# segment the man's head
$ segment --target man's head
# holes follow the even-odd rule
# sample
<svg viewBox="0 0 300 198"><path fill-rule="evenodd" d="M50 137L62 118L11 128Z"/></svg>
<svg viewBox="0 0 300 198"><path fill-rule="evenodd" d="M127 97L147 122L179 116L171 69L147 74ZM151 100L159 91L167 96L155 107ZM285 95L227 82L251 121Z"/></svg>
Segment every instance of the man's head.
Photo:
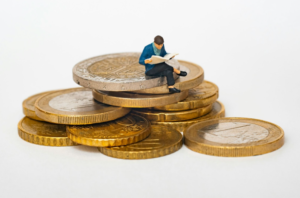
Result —
<svg viewBox="0 0 300 198"><path fill-rule="evenodd" d="M157 35L154 39L154 44L157 49L161 49L163 47L164 41L163 37L162 37L158 35L158 37Z"/></svg>

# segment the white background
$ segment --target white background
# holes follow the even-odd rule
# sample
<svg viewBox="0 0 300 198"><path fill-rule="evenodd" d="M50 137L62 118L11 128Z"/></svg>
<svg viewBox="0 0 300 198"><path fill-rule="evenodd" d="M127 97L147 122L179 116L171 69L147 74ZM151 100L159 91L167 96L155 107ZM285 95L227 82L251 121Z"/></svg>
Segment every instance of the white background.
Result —
<svg viewBox="0 0 300 198"><path fill-rule="evenodd" d="M299 146L300 138L299 115L300 57L300 1L259 0L245 1L161 1L100 0L92 1L34 0L20 1L1 1L0 6L0 152L0 197L28 197L32 198L65 197L81 198L86 197L203 197L207 198L214 197L246 198L259 197L284 197L293 198L299 197L300 171ZM231 158L210 156L196 153L185 147L173 154L159 158L144 160L122 160L104 156L95 149L83 146L54 148L27 143L18 137L17 123L23 116L21 102L32 94L44 91L78 86L72 81L72 67L79 61L98 55L119 52L141 52L145 45L151 43L157 34L164 37L167 52L180 52L178 59L194 62L202 66L205 71L205 78L217 84L220 90L220 101L224 103L228 117L247 117L260 119L272 122L282 127L285 132L285 145L273 153L252 157Z"/></svg>

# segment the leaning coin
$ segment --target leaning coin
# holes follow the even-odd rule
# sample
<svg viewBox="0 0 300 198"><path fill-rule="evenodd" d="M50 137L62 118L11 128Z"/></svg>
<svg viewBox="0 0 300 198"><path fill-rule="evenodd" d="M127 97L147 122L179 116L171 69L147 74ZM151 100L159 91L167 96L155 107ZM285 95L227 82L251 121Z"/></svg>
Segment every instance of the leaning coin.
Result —
<svg viewBox="0 0 300 198"><path fill-rule="evenodd" d="M19 122L18 127L18 132L20 137L24 140L31 143L40 145L51 146L69 146L76 145L78 144L72 141L67 137L66 130L66 126L62 125L45 122L34 120L27 117L25 117Z"/></svg>
<svg viewBox="0 0 300 198"><path fill-rule="evenodd" d="M193 119L198 117L203 116L211 112L213 106L211 103L210 105L200 108L190 110L180 111L167 111L153 110L145 108L139 109L132 109L132 112L140 115L146 118L150 121L159 122L173 122L187 120Z"/></svg>
<svg viewBox="0 0 300 198"><path fill-rule="evenodd" d="M186 146L193 151L209 155L219 156L234 157L250 156L259 155L271 152L280 148L284 143L284 131L278 126L272 123L261 120L248 118L219 118L217 119L209 120L194 124L187 128L185 134L184 134Z"/></svg>
<svg viewBox="0 0 300 198"><path fill-rule="evenodd" d="M124 146L116 147L108 147L110 148L100 147L98 148L100 152L108 156L124 159L143 159L154 158L164 156L175 152L182 147L182 140L183 138L181 133L175 130L165 126L155 125L151 127L151 132L150 136L143 140L139 142L132 144Z"/></svg>
<svg viewBox="0 0 300 198"><path fill-rule="evenodd" d="M46 121L59 124L77 125L81 125L97 123L105 122L119 118L125 115L130 112L130 109L126 108L110 106L105 104L100 103L94 100L93 99L92 90L85 88L73 88L52 92L38 98L35 104L35 111L38 117Z"/></svg>
<svg viewBox="0 0 300 198"><path fill-rule="evenodd" d="M182 121L172 122L156 122L152 121L151 124L152 125L162 125L170 127L181 132L185 132L185 129L191 125L195 123L204 121L205 120L223 117L225 116L225 110L224 106L221 102L217 101L211 106L213 106L211 112L205 115L194 119Z"/></svg>
<svg viewBox="0 0 300 198"><path fill-rule="evenodd" d="M188 75L183 77L179 77L175 82L174 86L178 89L183 90L187 90L196 87L203 82L204 76L204 71L201 66L198 65L193 63L181 60L178 60L178 61L180 65L180 70L185 71L189 74ZM161 86L158 86L151 88L134 91L135 93L150 94L168 94L169 92L168 87L165 85Z"/></svg>
<svg viewBox="0 0 300 198"><path fill-rule="evenodd" d="M98 147L106 147L119 146L131 144L140 141L144 139L149 135L151 131L150 126L150 122L144 118L138 115L133 114L129 114L125 116L116 120L104 123L82 126L67 126L67 134L69 138L73 141L84 145Z"/></svg>
<svg viewBox="0 0 300 198"><path fill-rule="evenodd" d="M219 94L218 93L218 88L214 83L207 81L205 81L198 86L189 90L189 94L187 98L181 101L174 104L167 105L163 106L158 106L150 109L154 109L166 111L181 111L193 109L200 108L204 107L213 103L217 100Z"/></svg>
<svg viewBox="0 0 300 198"><path fill-rule="evenodd" d="M93 95L95 99L96 100L103 103L115 106L127 107L132 108L144 108L157 106L161 106L174 103L185 99L188 95L188 90L182 91L179 93L166 94L154 95L149 95L133 93L121 92L109 92L93 90Z"/></svg>
<svg viewBox="0 0 300 198"><path fill-rule="evenodd" d="M139 64L140 53L117 53L115 54L111 54L103 55L91 58L83 61L75 65L73 69L73 80L78 84L84 87L100 90L109 91L130 91L150 88L163 85L166 85L167 81L165 76L149 76L145 75L145 67ZM177 69L180 69L180 65L178 61L174 59L167 61L169 65ZM174 72L173 76L175 80L180 77Z"/></svg>
<svg viewBox="0 0 300 198"><path fill-rule="evenodd" d="M24 100L22 104L23 110L24 115L32 119L39 120L39 121L43 121L42 119L37 116L35 112L34 105L37 99L43 95L44 95L53 91L46 91L48 92L44 92L33 95Z"/></svg>

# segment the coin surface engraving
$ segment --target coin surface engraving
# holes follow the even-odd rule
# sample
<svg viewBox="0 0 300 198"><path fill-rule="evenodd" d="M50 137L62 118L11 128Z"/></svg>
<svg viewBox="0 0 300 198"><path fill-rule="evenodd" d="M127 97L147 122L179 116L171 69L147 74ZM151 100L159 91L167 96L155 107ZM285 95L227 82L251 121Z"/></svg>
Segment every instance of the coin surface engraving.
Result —
<svg viewBox="0 0 300 198"><path fill-rule="evenodd" d="M87 111L92 111L101 109L107 107L107 105L103 105L95 102L93 98L92 92L89 90L87 91L80 91L63 94L55 97L49 101L49 105L54 109L56 109L62 111L82 112Z"/></svg>
<svg viewBox="0 0 300 198"><path fill-rule="evenodd" d="M19 135L22 139L31 143L48 146L69 146L76 145L78 144L72 141L67 137L66 130L66 126L62 125L45 122L34 120L27 117L25 117L19 122L18 127Z"/></svg>
<svg viewBox="0 0 300 198"><path fill-rule="evenodd" d="M126 108L112 106L98 102L93 99L92 90L85 88L74 88L70 89L62 90L49 93L42 96L36 101L35 106L35 111L38 117L46 121L59 124L81 125L105 122L119 118L125 115L130 112L130 109Z"/></svg>
<svg viewBox="0 0 300 198"><path fill-rule="evenodd" d="M284 144L284 132L280 127L272 123L261 120L246 118L218 118L216 119L208 120L194 124L188 127L184 135L185 137L185 143L187 147L194 151L210 155L225 156L229 156L234 157L258 155L268 153L278 149Z"/></svg>
<svg viewBox="0 0 300 198"><path fill-rule="evenodd" d="M145 89L163 85L168 86L166 85L167 81L165 76L149 76L145 75L145 66L139 64L140 53L118 53L112 54L103 55L91 58L83 61L75 65L73 69L73 78L76 83L82 86L99 90L110 91L128 91ZM167 61L167 64L177 69L180 69L180 63L174 59ZM180 77L174 72L173 76L175 80Z"/></svg>
<svg viewBox="0 0 300 198"><path fill-rule="evenodd" d="M104 123L82 126L68 126L67 129L68 137L75 142L85 145L90 146L104 147L113 146L117 146L131 144L146 138L150 133L150 126L149 121L138 115L130 114L118 119Z"/></svg>
<svg viewBox="0 0 300 198"><path fill-rule="evenodd" d="M116 147L111 147L107 148L103 147L99 148L99 151L106 155L117 158L128 159L144 159L158 157L166 155L174 152L180 149L182 145L182 134L177 131L168 127L159 125L151 126L151 134L145 139L139 142L132 144L124 146Z"/></svg>
<svg viewBox="0 0 300 198"><path fill-rule="evenodd" d="M254 142L261 140L265 138L269 135L269 133L267 129L262 127L255 124L236 122L230 122L228 123L221 123L215 124L205 127L198 131L198 135L204 139L215 142L227 144L240 144Z"/></svg>

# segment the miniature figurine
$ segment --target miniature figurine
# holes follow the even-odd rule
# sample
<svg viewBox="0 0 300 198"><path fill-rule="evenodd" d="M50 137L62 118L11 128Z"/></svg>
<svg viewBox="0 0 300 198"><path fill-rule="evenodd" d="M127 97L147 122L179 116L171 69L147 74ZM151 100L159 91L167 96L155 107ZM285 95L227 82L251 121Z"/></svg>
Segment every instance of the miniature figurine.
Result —
<svg viewBox="0 0 300 198"><path fill-rule="evenodd" d="M165 49L164 44L164 38L158 35L154 38L154 42L146 46L145 47L140 57L139 62L140 64L144 65L146 70L145 74L149 76L155 76L159 75L166 76L167 80L167 83L169 90L170 93L178 93L181 91L180 90L174 87L175 81L173 76L173 72L180 76L186 76L188 72L178 70L167 64L164 61L157 64L150 64L151 62L155 62L150 58L153 56L160 56L162 60L163 58L161 57L166 57L166 55L171 55L170 59L174 58L176 54L168 54Z"/></svg>

